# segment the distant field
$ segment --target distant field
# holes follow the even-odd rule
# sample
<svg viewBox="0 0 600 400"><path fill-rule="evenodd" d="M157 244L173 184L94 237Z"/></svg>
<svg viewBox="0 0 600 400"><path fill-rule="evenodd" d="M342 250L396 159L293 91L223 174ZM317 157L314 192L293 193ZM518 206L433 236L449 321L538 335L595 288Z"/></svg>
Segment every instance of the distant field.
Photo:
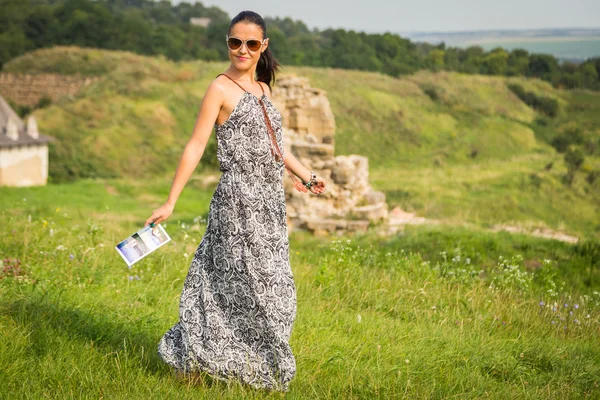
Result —
<svg viewBox="0 0 600 400"><path fill-rule="evenodd" d="M480 40L463 42L461 46L479 45L486 50L490 50L497 47L502 47L509 50L518 48L522 48L532 53L543 53L552 54L559 58L570 58L585 59L600 56L600 37L542 37L538 38L522 37L512 37L510 38L494 39L492 38Z"/></svg>

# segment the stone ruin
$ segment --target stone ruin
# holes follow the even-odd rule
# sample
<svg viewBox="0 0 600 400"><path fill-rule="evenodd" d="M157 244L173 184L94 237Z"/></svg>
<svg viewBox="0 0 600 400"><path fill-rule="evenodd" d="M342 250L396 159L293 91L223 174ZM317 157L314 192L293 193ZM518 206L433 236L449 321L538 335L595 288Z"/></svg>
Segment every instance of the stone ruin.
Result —
<svg viewBox="0 0 600 400"><path fill-rule="evenodd" d="M291 151L301 163L326 181L326 192L319 195L299 192L293 188L293 183L286 170L284 176L288 221L290 228L308 230L316 234L325 234L337 232L367 231L371 222L386 221L388 217L388 208L384 193L373 189L369 183L368 158L358 155L342 155L334 156L335 140L335 120L325 91L310 86L307 78L288 75L278 77L277 82L273 89L273 102L282 115L286 152Z"/></svg>

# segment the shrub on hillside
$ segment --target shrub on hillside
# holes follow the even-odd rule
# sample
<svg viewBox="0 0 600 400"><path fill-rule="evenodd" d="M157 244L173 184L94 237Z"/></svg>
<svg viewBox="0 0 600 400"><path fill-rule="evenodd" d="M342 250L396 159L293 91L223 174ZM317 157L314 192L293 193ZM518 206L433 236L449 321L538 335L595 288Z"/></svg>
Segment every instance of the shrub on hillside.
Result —
<svg viewBox="0 0 600 400"><path fill-rule="evenodd" d="M558 113L559 109L559 104L557 100L546 96L537 95L533 92L527 91L520 85L516 84L509 84L508 88L524 102L528 105L536 110L541 112L551 117L555 117Z"/></svg>
<svg viewBox="0 0 600 400"><path fill-rule="evenodd" d="M569 129L560 134L556 136L552 139L551 144L557 151L563 153L572 145L582 145L584 138L582 130L578 127L574 127L576 128Z"/></svg>
<svg viewBox="0 0 600 400"><path fill-rule="evenodd" d="M564 156L564 160L567 165L568 172L564 177L564 182L570 186L574 179L576 173L579 169L585 160L583 153L579 148L572 146L567 151Z"/></svg>

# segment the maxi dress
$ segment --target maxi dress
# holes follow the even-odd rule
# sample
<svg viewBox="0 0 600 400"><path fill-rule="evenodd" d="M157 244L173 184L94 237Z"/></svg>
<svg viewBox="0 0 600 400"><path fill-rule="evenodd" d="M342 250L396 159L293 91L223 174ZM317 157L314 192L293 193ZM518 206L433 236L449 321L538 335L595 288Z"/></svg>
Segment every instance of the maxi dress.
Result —
<svg viewBox="0 0 600 400"><path fill-rule="evenodd" d="M202 371L219 380L237 380L256 388L287 392L296 371L296 364L289 341L296 314L296 289L289 261L289 247L285 195L282 182L284 165L274 159L262 108L257 96L245 90L238 84L244 93L227 120L221 125L215 125L217 144L217 156L222 174L210 203L206 231L195 253L183 285L179 308L179 321L163 335L158 346L158 354L168 364L182 372ZM281 115L260 86L263 91L261 98L269 116L279 148L284 153Z"/></svg>

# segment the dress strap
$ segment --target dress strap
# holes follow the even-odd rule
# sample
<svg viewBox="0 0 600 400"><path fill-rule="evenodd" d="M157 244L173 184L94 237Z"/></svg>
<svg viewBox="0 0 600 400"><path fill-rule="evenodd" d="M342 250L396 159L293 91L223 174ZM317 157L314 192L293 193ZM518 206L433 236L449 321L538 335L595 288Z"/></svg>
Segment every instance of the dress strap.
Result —
<svg viewBox="0 0 600 400"><path fill-rule="evenodd" d="M223 75L230 79L233 82L239 87L246 92L247 92L247 90L243 88L240 84L227 75L227 74L222 73L218 75L217 76ZM263 86L259 83L259 85L261 88L263 94L265 93L264 90Z"/></svg>
<svg viewBox="0 0 600 400"><path fill-rule="evenodd" d="M274 156L277 162L282 162L287 170L289 175L294 183L295 189L301 192L305 192L308 190L301 181L293 172L288 165L283 155L281 150L278 145L273 128L270 122L269 116L262 98L259 98L258 101L261 107L264 116L265 122L267 129L267 133L271 139L271 152ZM250 93L229 76L223 73L216 76L224 75L237 84L240 88L246 92ZM264 88L259 84L264 96Z"/></svg>

